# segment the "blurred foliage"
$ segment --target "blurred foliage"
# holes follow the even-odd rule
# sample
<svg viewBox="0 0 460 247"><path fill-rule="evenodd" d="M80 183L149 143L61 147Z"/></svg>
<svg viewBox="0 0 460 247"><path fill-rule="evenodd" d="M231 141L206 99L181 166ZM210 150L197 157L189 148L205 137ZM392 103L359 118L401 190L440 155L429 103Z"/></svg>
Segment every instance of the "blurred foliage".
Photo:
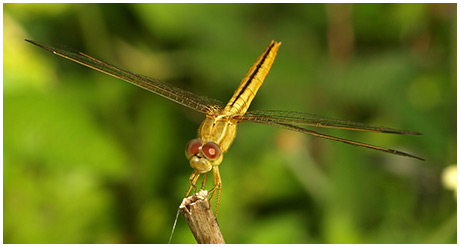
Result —
<svg viewBox="0 0 460 247"><path fill-rule="evenodd" d="M53 55L24 42L25 38L49 44L65 44L98 58L134 72L162 79L185 89L225 101L229 99L244 74L272 39L283 42L271 72L250 109L281 109L315 113L337 118L422 132L424 136L405 136L332 130L320 130L326 133L414 153L425 158L424 162L249 123L241 124L237 138L221 164L223 187L219 216L219 224L227 243L456 243L456 198L441 182L442 169L456 163L457 17L456 4L69 4L4 4L3 165L3 235L5 243L167 243L177 209L189 185L188 178L192 171L183 155L185 143L194 137L203 116L144 90ZM195 243L181 216L172 243Z"/></svg>

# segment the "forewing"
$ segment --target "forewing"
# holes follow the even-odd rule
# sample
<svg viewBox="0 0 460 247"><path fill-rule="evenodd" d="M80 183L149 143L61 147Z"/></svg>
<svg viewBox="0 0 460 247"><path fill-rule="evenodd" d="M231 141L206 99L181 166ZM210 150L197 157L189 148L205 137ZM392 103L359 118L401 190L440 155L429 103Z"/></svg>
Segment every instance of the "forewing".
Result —
<svg viewBox="0 0 460 247"><path fill-rule="evenodd" d="M211 114L222 108L222 104L220 101L210 98L198 95L171 85L160 80L142 75L133 73L116 67L112 65L89 56L71 48L58 48L48 45L44 45L34 41L26 40L26 41L57 55L112 76L123 80L164 97L185 106L202 113Z"/></svg>
<svg viewBox="0 0 460 247"><path fill-rule="evenodd" d="M286 124L305 125L317 127L345 129L359 131L364 131L399 134L410 135L422 135L419 132L403 130L379 126L375 126L359 123L341 120L312 114L289 111L269 110L262 110L258 111L247 112L244 116L237 116L236 119L244 121L259 122L268 123L275 122L279 124L286 123Z"/></svg>
<svg viewBox="0 0 460 247"><path fill-rule="evenodd" d="M308 134L319 137L332 140L349 144L356 146L359 146L371 149L377 150L396 155L405 156L415 158L423 161L424 159L415 155L400 151L387 148L381 147L360 142L349 140L328 135L306 129L305 128L284 122L278 122L271 120L267 120L270 118L261 119L263 118L257 119L254 118L248 121L265 124L286 129ZM392 133L394 132L389 132Z"/></svg>

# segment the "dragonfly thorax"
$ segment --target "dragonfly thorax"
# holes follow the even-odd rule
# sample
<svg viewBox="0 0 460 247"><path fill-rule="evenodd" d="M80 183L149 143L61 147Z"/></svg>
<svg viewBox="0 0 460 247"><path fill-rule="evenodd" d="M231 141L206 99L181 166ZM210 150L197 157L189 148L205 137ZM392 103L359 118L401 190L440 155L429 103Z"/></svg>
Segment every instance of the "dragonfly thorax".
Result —
<svg viewBox="0 0 460 247"><path fill-rule="evenodd" d="M236 134L236 127L237 121L230 117L231 116L223 115L213 116L207 115L205 120L202 123L198 132L198 136L202 143L213 142L217 144L220 148L223 154L228 150L234 139Z"/></svg>

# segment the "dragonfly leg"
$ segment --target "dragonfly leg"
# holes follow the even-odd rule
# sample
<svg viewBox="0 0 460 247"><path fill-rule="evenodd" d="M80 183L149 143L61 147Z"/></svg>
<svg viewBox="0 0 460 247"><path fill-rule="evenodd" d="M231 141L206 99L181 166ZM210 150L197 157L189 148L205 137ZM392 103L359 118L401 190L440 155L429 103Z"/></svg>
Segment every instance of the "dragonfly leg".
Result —
<svg viewBox="0 0 460 247"><path fill-rule="evenodd" d="M189 189L185 197L188 197L192 189L195 189L196 192L196 187L195 185L200 175L200 173L195 170L194 171L191 175L189 179L190 180L190 184L191 184Z"/></svg>
<svg viewBox="0 0 460 247"><path fill-rule="evenodd" d="M207 175L209 173L205 173L203 177L203 179L201 189L202 191L204 188L206 183Z"/></svg>
<svg viewBox="0 0 460 247"><path fill-rule="evenodd" d="M222 184L219 171L218 166L214 166L212 172L213 170L214 184L214 188L210 190L210 194L211 194L209 201L211 201L214 197L217 192L217 199L215 215L217 218L217 215L220 199Z"/></svg>

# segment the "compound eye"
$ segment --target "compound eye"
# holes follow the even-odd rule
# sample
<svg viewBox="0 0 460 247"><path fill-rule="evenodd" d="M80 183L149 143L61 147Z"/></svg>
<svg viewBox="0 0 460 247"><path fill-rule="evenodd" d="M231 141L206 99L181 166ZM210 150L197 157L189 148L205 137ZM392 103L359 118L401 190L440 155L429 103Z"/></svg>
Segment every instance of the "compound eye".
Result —
<svg viewBox="0 0 460 247"><path fill-rule="evenodd" d="M191 156L196 154L197 153L198 153L201 146L202 145L200 140L198 139L193 139L187 143L186 147L186 151L187 155Z"/></svg>
<svg viewBox="0 0 460 247"><path fill-rule="evenodd" d="M209 159L212 160L219 158L221 154L222 153L220 148L216 143L212 142L208 142L202 146L202 150L203 154Z"/></svg>

